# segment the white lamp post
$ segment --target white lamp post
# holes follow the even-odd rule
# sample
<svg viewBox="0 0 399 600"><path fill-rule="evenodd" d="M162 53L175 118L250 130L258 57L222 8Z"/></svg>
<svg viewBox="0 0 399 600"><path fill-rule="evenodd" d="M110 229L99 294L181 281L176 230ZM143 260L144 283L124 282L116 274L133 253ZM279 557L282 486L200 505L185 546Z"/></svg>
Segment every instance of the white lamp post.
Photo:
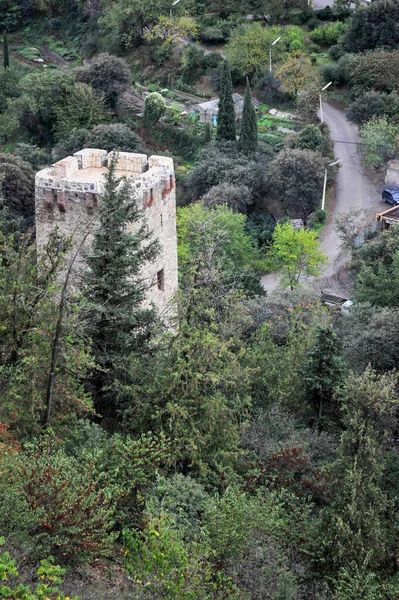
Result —
<svg viewBox="0 0 399 600"><path fill-rule="evenodd" d="M319 94L320 106L320 111L321 123L323 123L323 116L322 97L322 92L326 90L333 82L330 82L322 88Z"/></svg>
<svg viewBox="0 0 399 600"><path fill-rule="evenodd" d="M274 46L281 38L281 36L280 35L271 45L269 51L269 69L271 73L272 71L272 46Z"/></svg>
<svg viewBox="0 0 399 600"><path fill-rule="evenodd" d="M170 9L170 19L172 19L172 7L176 5L180 0L175 0L172 4L171 8Z"/></svg>
<svg viewBox="0 0 399 600"><path fill-rule="evenodd" d="M322 204L321 209L324 210L325 204L326 187L327 181L327 167L331 167L341 163L341 161L339 158L338 160L332 163L328 164L326 168L325 167L324 180L323 189Z"/></svg>

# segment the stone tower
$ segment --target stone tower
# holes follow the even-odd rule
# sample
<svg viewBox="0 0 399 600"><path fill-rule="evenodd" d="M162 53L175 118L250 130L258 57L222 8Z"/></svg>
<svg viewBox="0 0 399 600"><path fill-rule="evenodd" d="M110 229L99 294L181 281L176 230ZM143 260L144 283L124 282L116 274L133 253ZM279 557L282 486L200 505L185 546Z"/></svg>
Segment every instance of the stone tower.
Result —
<svg viewBox="0 0 399 600"><path fill-rule="evenodd" d="M84 149L36 173L36 190L35 195L36 209L36 231L38 251L48 242L51 232L58 226L62 233L73 239L73 247L77 248L84 238L84 245L90 244L97 224L96 215L101 202L108 162L112 154L100 149ZM159 242L161 250L154 262L143 265L143 274L149 285L146 304L154 303L160 315L166 317L170 309L169 302L177 290L178 283L177 270L176 201L173 160L167 157L155 156L148 157L142 154L121 152L117 154L116 176L124 176L132 180L135 192L140 198L149 229ZM75 264L79 267L79 259Z"/></svg>

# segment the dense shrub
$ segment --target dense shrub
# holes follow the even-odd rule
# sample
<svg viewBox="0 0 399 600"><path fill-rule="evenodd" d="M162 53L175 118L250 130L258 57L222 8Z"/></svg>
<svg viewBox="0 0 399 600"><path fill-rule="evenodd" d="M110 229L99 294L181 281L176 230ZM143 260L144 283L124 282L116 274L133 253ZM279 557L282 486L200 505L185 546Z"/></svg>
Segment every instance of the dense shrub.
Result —
<svg viewBox="0 0 399 600"><path fill-rule="evenodd" d="M371 90L358 97L349 107L347 111L347 118L354 123L361 126L374 117L379 117L384 115L391 116L398 110L399 101L398 96L394 93L388 94Z"/></svg>
<svg viewBox="0 0 399 600"><path fill-rule="evenodd" d="M333 60L338 61L345 53L345 52L342 46L338 44L335 44L330 47L329 52L330 55Z"/></svg>
<svg viewBox="0 0 399 600"><path fill-rule="evenodd" d="M130 71L126 63L122 58L106 53L101 53L92 60L87 66L80 68L77 72L77 77L81 82L89 84L93 89L104 96L106 102L111 108L115 108L121 95L130 86Z"/></svg>
<svg viewBox="0 0 399 600"><path fill-rule="evenodd" d="M323 44L332 45L337 44L338 40L345 32L347 28L346 24L339 21L337 21L318 27L309 33L309 37L312 42L319 44Z"/></svg>
<svg viewBox="0 0 399 600"><path fill-rule="evenodd" d="M228 182L224 182L210 188L206 194L201 199L201 200L205 206L212 206L220 204L226 204L231 210L241 212L246 212L248 205L252 203L251 190L246 185L232 184Z"/></svg>
<svg viewBox="0 0 399 600"><path fill-rule="evenodd" d="M259 247L265 246L271 243L272 239L272 235L275 228L276 222L275 220L267 211L258 209L248 215L246 223L246 232L254 241Z"/></svg>
<svg viewBox="0 0 399 600"><path fill-rule="evenodd" d="M139 135L134 132L127 126L119 123L99 125L92 130L86 138L85 142L88 147L104 149L108 151L117 150L125 152L135 152L142 153L144 150L144 144Z"/></svg>
<svg viewBox="0 0 399 600"><path fill-rule="evenodd" d="M35 207L34 192L34 185L35 175L31 166L20 157L9 154L0 154L0 175L2 194L5 204L9 208L11 216L15 218L20 217L24 217L26 225L32 225Z"/></svg>
<svg viewBox="0 0 399 600"><path fill-rule="evenodd" d="M375 50L359 54L348 55L346 63L347 67L347 79L351 86L357 88L358 93L372 89L377 91L390 92L396 89L399 78L399 51L395 51ZM343 57L338 64L339 65L347 57Z"/></svg>
<svg viewBox="0 0 399 600"><path fill-rule="evenodd" d="M373 50L377 48L397 48L399 43L399 5L397 0L379 0L366 7L362 7L362 10L355 11L345 38L345 47L348 52L363 52L367 50Z"/></svg>
<svg viewBox="0 0 399 600"><path fill-rule="evenodd" d="M0 475L0 530L14 542L19 540L26 548L30 546L35 555L55 554L60 561L86 559L108 554L116 537L112 531L114 523L113 517L115 500L112 496L112 490L107 486L104 478L99 477L93 462L80 463L60 450L52 451L51 444L45 444L28 451L15 453L8 459ZM13 505L13 511L8 510Z"/></svg>
<svg viewBox="0 0 399 600"><path fill-rule="evenodd" d="M250 191L250 196L252 200L263 195L267 188L267 171L271 153L267 149L250 156L238 151L235 143L225 142L211 142L202 153L199 162L186 182L186 192L190 201L194 202L203 196L213 187L223 183L227 183L237 186L246 186Z"/></svg>
<svg viewBox="0 0 399 600"><path fill-rule="evenodd" d="M336 85L342 85L348 81L349 74L348 73L348 68L349 56L347 55L343 55L336 64L327 65L322 71L322 77L324 82L327 83L331 81Z"/></svg>

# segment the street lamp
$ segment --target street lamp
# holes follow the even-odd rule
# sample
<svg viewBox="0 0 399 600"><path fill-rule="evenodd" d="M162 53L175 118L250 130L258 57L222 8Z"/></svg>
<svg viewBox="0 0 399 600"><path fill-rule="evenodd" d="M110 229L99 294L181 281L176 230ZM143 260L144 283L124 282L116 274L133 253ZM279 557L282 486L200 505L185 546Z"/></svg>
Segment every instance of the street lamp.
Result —
<svg viewBox="0 0 399 600"><path fill-rule="evenodd" d="M320 104L320 111L321 123L323 123L323 116L322 99L322 92L326 90L333 82L332 81L330 82L322 88L319 94Z"/></svg>
<svg viewBox="0 0 399 600"><path fill-rule="evenodd" d="M272 46L274 46L281 38L281 36L280 35L271 45L269 51L269 67L271 73L272 71Z"/></svg>
<svg viewBox="0 0 399 600"><path fill-rule="evenodd" d="M175 0L172 4L170 10L170 19L172 19L172 7L176 5L180 0Z"/></svg>
<svg viewBox="0 0 399 600"><path fill-rule="evenodd" d="M337 165L337 164L341 164L341 160L339 158L338 160L334 162L327 165L325 169L324 178L323 190L322 203L321 209L324 210L325 204L326 187L327 181L327 167L331 167Z"/></svg>

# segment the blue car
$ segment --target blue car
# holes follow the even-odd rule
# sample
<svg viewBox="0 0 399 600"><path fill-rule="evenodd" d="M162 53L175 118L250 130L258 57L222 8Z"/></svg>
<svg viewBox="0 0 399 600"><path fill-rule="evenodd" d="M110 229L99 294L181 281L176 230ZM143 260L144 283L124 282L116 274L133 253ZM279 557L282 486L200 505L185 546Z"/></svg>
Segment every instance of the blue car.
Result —
<svg viewBox="0 0 399 600"><path fill-rule="evenodd" d="M399 187L397 186L388 186L383 190L382 195L382 200L387 203L392 205L395 206L399 205Z"/></svg>

